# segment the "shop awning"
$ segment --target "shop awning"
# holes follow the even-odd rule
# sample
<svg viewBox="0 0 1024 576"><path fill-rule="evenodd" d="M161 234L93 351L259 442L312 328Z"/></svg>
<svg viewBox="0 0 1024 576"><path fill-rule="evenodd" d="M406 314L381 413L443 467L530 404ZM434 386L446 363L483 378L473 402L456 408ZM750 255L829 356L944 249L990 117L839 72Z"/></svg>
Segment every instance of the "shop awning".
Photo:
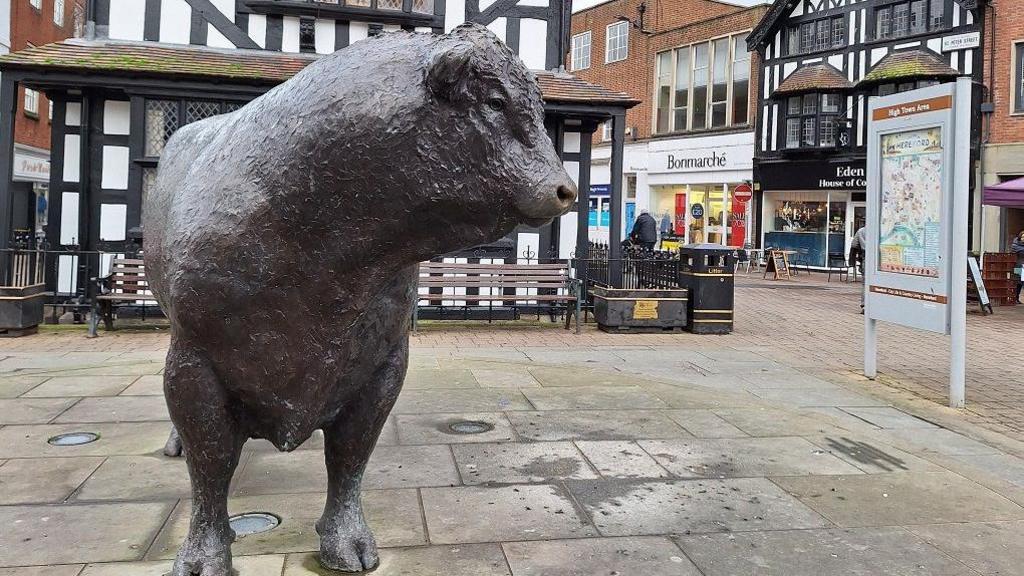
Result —
<svg viewBox="0 0 1024 576"><path fill-rule="evenodd" d="M1024 208L1024 178L1020 178L995 185L987 186L983 189L982 203L986 205L1009 207Z"/></svg>

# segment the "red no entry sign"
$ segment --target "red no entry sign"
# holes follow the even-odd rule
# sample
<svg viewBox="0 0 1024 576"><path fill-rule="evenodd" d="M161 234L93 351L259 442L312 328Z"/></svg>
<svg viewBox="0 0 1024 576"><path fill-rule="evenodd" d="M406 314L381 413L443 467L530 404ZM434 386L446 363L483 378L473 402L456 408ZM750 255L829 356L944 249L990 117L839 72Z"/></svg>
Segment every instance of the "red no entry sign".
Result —
<svg viewBox="0 0 1024 576"><path fill-rule="evenodd" d="M741 202L745 203L751 200L752 196L752 189L750 185L746 184L739 184L734 190L734 198L737 202Z"/></svg>

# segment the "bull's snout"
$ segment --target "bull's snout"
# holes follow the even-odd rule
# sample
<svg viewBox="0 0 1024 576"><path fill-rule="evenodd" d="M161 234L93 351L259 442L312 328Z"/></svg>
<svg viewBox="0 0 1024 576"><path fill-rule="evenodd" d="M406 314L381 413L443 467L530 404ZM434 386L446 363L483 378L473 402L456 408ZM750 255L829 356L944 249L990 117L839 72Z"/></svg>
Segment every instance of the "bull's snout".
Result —
<svg viewBox="0 0 1024 576"><path fill-rule="evenodd" d="M577 198L577 188L566 173L563 178L547 178L530 193L524 194L517 203L517 208L521 215L531 224L542 223L562 215L571 209Z"/></svg>

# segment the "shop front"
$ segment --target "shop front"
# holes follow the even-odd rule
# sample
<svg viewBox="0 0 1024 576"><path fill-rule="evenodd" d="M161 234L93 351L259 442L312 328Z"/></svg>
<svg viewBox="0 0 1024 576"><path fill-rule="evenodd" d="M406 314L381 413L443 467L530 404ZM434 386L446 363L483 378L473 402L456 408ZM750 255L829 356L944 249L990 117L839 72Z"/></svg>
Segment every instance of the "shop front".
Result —
<svg viewBox="0 0 1024 576"><path fill-rule="evenodd" d="M13 154L12 177L9 187L12 207L11 222L13 239L18 243L27 244L33 239L45 236L49 198L48 193L48 186L50 175L50 160L49 151L16 143Z"/></svg>
<svg viewBox="0 0 1024 576"><path fill-rule="evenodd" d="M658 224L661 248L671 250L690 243L713 243L728 246L741 247L750 242L753 207L749 184L752 177L753 133L745 133L650 142L647 167L647 205Z"/></svg>
<svg viewBox="0 0 1024 576"><path fill-rule="evenodd" d="M755 172L755 188L760 187L762 199L758 225L762 248L791 251L791 261L796 265L822 269L832 262L847 259L850 241L857 228L864 225L866 218L866 164L864 159L834 160L821 159L809 161L760 162Z"/></svg>

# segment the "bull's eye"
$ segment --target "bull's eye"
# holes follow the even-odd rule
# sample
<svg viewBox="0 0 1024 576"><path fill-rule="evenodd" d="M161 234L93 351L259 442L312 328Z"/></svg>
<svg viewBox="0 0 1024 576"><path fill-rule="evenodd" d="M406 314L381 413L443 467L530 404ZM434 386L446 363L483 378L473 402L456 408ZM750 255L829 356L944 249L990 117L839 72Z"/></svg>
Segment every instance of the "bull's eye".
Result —
<svg viewBox="0 0 1024 576"><path fill-rule="evenodd" d="M505 109L505 101L500 98L491 98L487 100L487 104L492 110L500 112Z"/></svg>

